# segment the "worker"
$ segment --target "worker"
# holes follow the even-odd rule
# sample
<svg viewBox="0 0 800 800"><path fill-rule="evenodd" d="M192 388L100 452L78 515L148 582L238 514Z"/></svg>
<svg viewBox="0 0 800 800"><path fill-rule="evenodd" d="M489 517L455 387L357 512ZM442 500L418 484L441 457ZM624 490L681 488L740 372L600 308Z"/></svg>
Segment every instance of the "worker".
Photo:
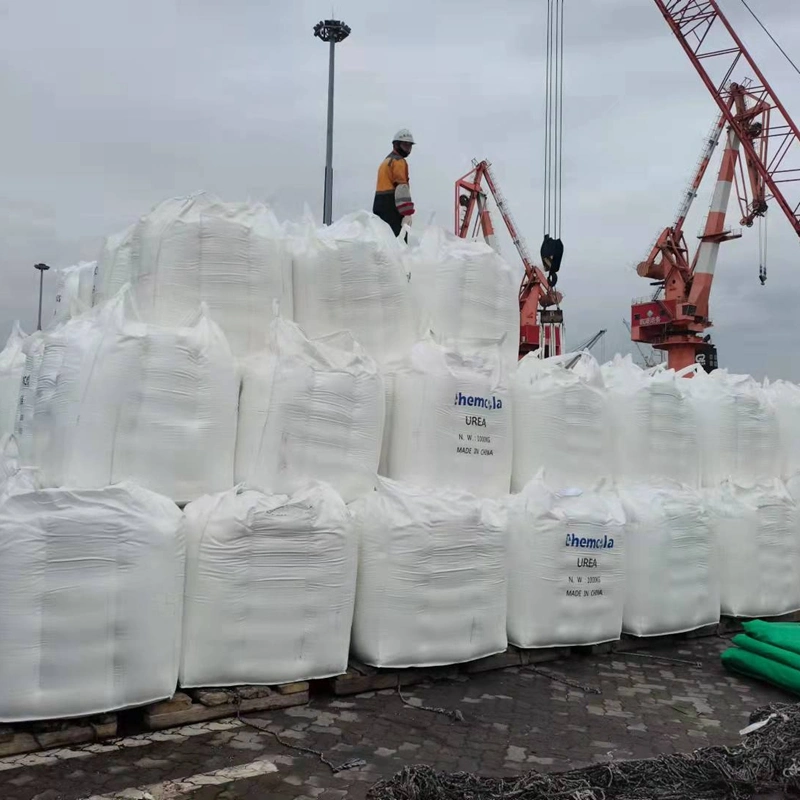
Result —
<svg viewBox="0 0 800 800"><path fill-rule="evenodd" d="M396 236L400 235L403 225L410 225L415 209L410 193L407 159L415 143L413 136L408 129L402 129L394 135L392 152L383 160L378 170L375 196L373 206L373 212L390 226Z"/></svg>

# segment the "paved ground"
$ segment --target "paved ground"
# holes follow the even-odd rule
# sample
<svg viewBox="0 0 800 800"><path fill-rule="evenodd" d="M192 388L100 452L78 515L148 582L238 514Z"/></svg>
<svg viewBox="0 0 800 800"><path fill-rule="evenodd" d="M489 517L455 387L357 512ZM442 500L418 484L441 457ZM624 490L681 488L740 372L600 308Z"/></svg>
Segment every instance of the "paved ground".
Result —
<svg viewBox="0 0 800 800"><path fill-rule="evenodd" d="M482 774L511 775L532 769L555 770L599 761L647 757L655 754L690 751L706 744L734 744L751 711L763 703L792 699L779 691L730 677L718 664L724 640L711 638L645 653L688 662L700 662L701 666L619 654L578 658L542 665L540 669L599 691L599 695L555 682L525 667L489 673L467 679L408 689L403 695L411 702L461 711L463 721L405 705L394 691L340 699L318 698L309 705L248 719L279 733L287 741L323 751L334 764L360 757L367 765L335 774L314 756L287 749L270 736L233 719L123 739L116 742L0 760L0 799L5 800L160 800L286 800L363 798L370 784L408 764L425 763L444 770L471 770Z"/></svg>

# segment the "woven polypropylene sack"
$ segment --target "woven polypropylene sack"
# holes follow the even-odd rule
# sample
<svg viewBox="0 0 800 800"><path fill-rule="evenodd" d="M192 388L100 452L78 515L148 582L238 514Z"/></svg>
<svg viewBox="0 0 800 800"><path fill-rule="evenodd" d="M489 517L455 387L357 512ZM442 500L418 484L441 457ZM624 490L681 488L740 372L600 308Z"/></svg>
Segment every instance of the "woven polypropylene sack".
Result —
<svg viewBox="0 0 800 800"><path fill-rule="evenodd" d="M649 481L657 483L664 480L679 482L695 488L700 488L701 456L698 444L698 426L694 407L687 395L688 384L693 379L680 376L671 370L650 372L641 369L627 356L623 358L618 357L602 368L607 388L613 444L614 474L619 481Z"/></svg>
<svg viewBox="0 0 800 800"><path fill-rule="evenodd" d="M433 330L441 340L455 342L478 338L504 340L502 352L506 368L509 372L516 366L519 342L519 276L503 258L484 241L461 239L435 226L429 226L424 232L418 246L411 249L407 260L422 330Z"/></svg>
<svg viewBox="0 0 800 800"><path fill-rule="evenodd" d="M728 482L707 493L712 522L716 532L720 565L721 595L721 612L726 615L740 617L775 616L800 609L800 519L797 506L782 482L776 480L769 484L744 488Z"/></svg>
<svg viewBox="0 0 800 800"><path fill-rule="evenodd" d="M0 639L3 643L0 659L0 722L86 716L170 698L176 689L179 663L185 552L180 530L181 512L170 500L135 486L124 484L99 490L77 491L55 489L15 494L0 504Z"/></svg>
<svg viewBox="0 0 800 800"><path fill-rule="evenodd" d="M359 567L353 633L353 651L362 662L381 667L429 666L464 662L506 650L506 580L505 515L494 501L481 499L461 491L423 489L380 478L377 491L351 505L359 536Z"/></svg>
<svg viewBox="0 0 800 800"><path fill-rule="evenodd" d="M206 303L211 318L222 328L234 353L240 357L259 350L266 345L268 326L265 322L276 304L284 317L291 319L293 314L292 263L284 230L270 210L261 204L225 203L211 195L200 193L187 197L172 198L158 205L132 228L107 244L99 269L104 286L103 295L108 299L126 283L131 282L133 297L143 321L166 326L179 326L192 317L201 303Z"/></svg>
<svg viewBox="0 0 800 800"><path fill-rule="evenodd" d="M307 340L297 325L278 318L272 323L269 349L244 360L236 457L236 479L252 488L279 493L291 493L314 479L330 483L348 503L374 488L381 449L385 410L384 384L376 363L348 334L336 334L313 341Z"/></svg>
<svg viewBox="0 0 800 800"><path fill-rule="evenodd" d="M250 490L233 490L221 495L203 497L185 508L185 522L188 550L184 640L181 674L182 686L208 686L281 683L321 678L343 673L347 667L356 578L357 545L344 501L328 486L319 484L292 495L266 495Z"/></svg>
<svg viewBox="0 0 800 800"><path fill-rule="evenodd" d="M19 323L15 322L4 348L0 353L0 436L11 434L15 431L19 400L23 377L25 370L26 357L23 348L26 337L20 328Z"/></svg>
<svg viewBox="0 0 800 800"><path fill-rule="evenodd" d="M319 229L309 228L293 242L295 320L311 339L347 330L381 365L405 355L416 339L416 320L408 276L403 261L403 249L386 225L376 217L364 211L340 218L332 225Z"/></svg>
<svg viewBox="0 0 800 800"><path fill-rule="evenodd" d="M628 484L619 489L626 518L626 595L623 619L623 631L638 636L650 636L690 631L719 621L720 611L719 564L714 530L706 502L697 491L677 485Z"/></svg>
<svg viewBox="0 0 800 800"><path fill-rule="evenodd" d="M566 487L554 489L547 485L542 474L529 483L519 495L512 496L509 502L508 569L508 636L510 643L523 648L595 644L618 639L621 631L625 593L625 516L617 494L606 489L594 491Z"/></svg>
<svg viewBox="0 0 800 800"><path fill-rule="evenodd" d="M540 359L531 354L521 360L515 374L511 378L513 409L514 446L513 455L512 490L518 492L544 468L553 485L590 488L603 478L609 478L613 475L612 435L607 395L596 362L589 355ZM566 367L578 357L590 363L581 371Z"/></svg>
<svg viewBox="0 0 800 800"><path fill-rule="evenodd" d="M512 431L511 398L506 383L499 344L452 348L428 339L415 345L407 362L394 373L386 463L388 477L426 487L462 489L484 497L498 497L509 493L512 463Z"/></svg>

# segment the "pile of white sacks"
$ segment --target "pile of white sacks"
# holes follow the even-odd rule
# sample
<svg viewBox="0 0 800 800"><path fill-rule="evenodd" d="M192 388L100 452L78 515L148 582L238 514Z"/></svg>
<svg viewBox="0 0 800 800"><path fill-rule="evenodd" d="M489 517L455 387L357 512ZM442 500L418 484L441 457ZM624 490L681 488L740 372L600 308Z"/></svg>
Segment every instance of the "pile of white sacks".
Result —
<svg viewBox="0 0 800 800"><path fill-rule="evenodd" d="M225 203L204 194L164 202L121 234L109 238L98 261L61 272L53 325L27 338L16 327L0 357L0 718L7 721L77 716L153 702L183 687L278 683L341 674L351 653L368 664L397 667L458 663L502 652L509 642L524 647L589 644L617 639L622 630L646 636L691 629L728 615L769 615L800 608L800 522L787 482L800 470L800 387L783 383L767 386L723 373L686 379L668 372L644 373L626 359L601 367L590 357L516 360L519 319L516 272L483 242L463 241L431 227L409 246L396 240L387 226L368 213L351 214L327 228L280 224L263 205Z"/></svg>

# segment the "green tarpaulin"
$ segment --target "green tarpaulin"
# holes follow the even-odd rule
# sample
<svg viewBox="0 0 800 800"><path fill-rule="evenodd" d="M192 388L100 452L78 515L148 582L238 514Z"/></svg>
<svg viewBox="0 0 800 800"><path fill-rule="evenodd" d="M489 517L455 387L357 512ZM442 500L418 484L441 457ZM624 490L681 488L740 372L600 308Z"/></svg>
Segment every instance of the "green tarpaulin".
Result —
<svg viewBox="0 0 800 800"><path fill-rule="evenodd" d="M800 696L800 623L772 623L756 620L742 623L745 633L736 635L732 641L733 646L722 653L722 662L724 666L734 672L764 681L787 690Z"/></svg>

